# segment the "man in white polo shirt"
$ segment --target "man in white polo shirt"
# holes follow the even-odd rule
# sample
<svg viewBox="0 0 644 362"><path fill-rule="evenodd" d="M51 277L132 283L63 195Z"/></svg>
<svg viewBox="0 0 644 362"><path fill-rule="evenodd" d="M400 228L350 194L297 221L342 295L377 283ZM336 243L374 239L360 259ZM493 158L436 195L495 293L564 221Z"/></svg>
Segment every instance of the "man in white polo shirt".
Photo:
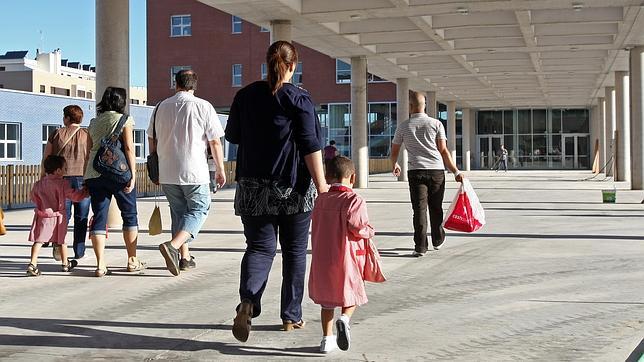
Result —
<svg viewBox="0 0 644 362"><path fill-rule="evenodd" d="M425 96L419 92L410 92L410 106L411 118L403 121L398 124L392 143L392 150L390 158L393 164L393 172L395 176L400 176L401 170L397 160L403 142L408 152L408 180L413 212L413 219L415 248L413 255L417 257L424 256L428 250L427 227L427 210L429 205L431 236L434 250L440 249L445 239L445 233L442 226L443 216L442 204L445 190L445 165L455 176L456 182L462 182L463 176L458 170L447 147L445 129L440 121L425 114Z"/></svg>
<svg viewBox="0 0 644 362"><path fill-rule="evenodd" d="M210 103L193 95L197 84L197 75L191 70L183 70L176 74L176 91L175 95L160 102L154 112L147 131L150 142L150 151L156 151L159 159L159 181L170 205L172 224L172 240L158 246L172 275L179 275L180 271L196 267L194 259L190 254L187 243L196 238L208 214L210 207L210 178L207 160L207 147L210 147L216 166L215 179L219 188L226 182L223 160L223 150L220 138L225 135L216 112ZM154 140L156 134L156 144Z"/></svg>

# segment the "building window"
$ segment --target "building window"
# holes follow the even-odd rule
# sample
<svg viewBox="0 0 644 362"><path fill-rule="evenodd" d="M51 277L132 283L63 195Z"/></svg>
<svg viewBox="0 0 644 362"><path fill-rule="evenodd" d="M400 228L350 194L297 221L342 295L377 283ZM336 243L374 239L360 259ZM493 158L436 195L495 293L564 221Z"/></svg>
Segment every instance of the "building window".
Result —
<svg viewBox="0 0 644 362"><path fill-rule="evenodd" d="M269 29L264 27L260 27L260 32L267 32L271 31Z"/></svg>
<svg viewBox="0 0 644 362"><path fill-rule="evenodd" d="M170 86L171 90L176 88L175 78L176 74L182 70L190 70L192 66L172 66L170 69Z"/></svg>
<svg viewBox="0 0 644 362"><path fill-rule="evenodd" d="M242 19L236 16L232 16L232 33L234 34L238 34L242 33Z"/></svg>
<svg viewBox="0 0 644 362"><path fill-rule="evenodd" d="M303 82L302 70L303 68L302 62L298 62L294 73L292 79L292 83L297 85L301 85Z"/></svg>
<svg viewBox="0 0 644 362"><path fill-rule="evenodd" d="M20 124L14 123L0 123L0 160L5 161L16 160L20 160Z"/></svg>
<svg viewBox="0 0 644 362"><path fill-rule="evenodd" d="M266 63L262 63L261 66L261 79L263 80L267 79L267 65Z"/></svg>
<svg viewBox="0 0 644 362"><path fill-rule="evenodd" d="M342 60L336 59L336 83L342 83L342 84L351 82L351 65L344 62Z"/></svg>
<svg viewBox="0 0 644 362"><path fill-rule="evenodd" d="M42 127L42 151L44 155L45 148L49 138L60 126L59 125L47 124L43 124Z"/></svg>
<svg viewBox="0 0 644 362"><path fill-rule="evenodd" d="M86 98L86 91L82 90L78 90L77 93L77 97L84 98Z"/></svg>
<svg viewBox="0 0 644 362"><path fill-rule="evenodd" d="M135 157L137 159L144 159L145 157L145 130L138 129L134 129L134 140L133 145L134 143Z"/></svg>
<svg viewBox="0 0 644 362"><path fill-rule="evenodd" d="M232 86L235 87L241 87L242 83L242 64L233 64L232 69Z"/></svg>
<svg viewBox="0 0 644 362"><path fill-rule="evenodd" d="M1 68L0 66L0 71L6 71L6 67L2 66Z"/></svg>
<svg viewBox="0 0 644 362"><path fill-rule="evenodd" d="M92 92L87 92L86 94L86 98L89 99L93 99L93 95Z"/></svg>
<svg viewBox="0 0 644 362"><path fill-rule="evenodd" d="M171 37L179 37L190 36L192 35L191 30L191 15L172 15L171 18Z"/></svg>
<svg viewBox="0 0 644 362"><path fill-rule="evenodd" d="M70 96L70 89L61 88L55 87L50 87L50 93L55 95Z"/></svg>

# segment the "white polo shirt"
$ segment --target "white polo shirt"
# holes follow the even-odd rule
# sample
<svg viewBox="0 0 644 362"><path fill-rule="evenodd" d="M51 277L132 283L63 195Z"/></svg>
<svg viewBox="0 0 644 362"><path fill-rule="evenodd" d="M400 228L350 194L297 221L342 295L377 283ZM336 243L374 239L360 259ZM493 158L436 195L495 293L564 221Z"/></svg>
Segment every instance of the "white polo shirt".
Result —
<svg viewBox="0 0 644 362"><path fill-rule="evenodd" d="M159 157L160 184L191 185L208 184L210 180L207 159L207 142L224 136L224 132L214 107L207 101L194 96L191 92L180 91L173 96L162 101L151 118L147 132L149 137L153 137L153 127L156 123L157 152Z"/></svg>

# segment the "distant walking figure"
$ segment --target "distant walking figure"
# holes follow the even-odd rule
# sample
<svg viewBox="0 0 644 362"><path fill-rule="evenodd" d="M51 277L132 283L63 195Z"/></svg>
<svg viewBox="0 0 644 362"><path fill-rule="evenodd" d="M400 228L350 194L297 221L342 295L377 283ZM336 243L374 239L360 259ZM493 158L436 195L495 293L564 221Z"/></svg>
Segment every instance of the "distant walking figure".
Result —
<svg viewBox="0 0 644 362"><path fill-rule="evenodd" d="M226 130L226 139L233 144L238 144L236 176L237 185L234 204L236 214L241 216L247 246L241 264L239 293L241 303L236 307L237 312L233 326L233 336L243 342L247 341L251 328L251 319L261 315L261 300L276 252L278 235L281 246L282 266L282 286L280 312L284 331L303 328L302 307L308 238L311 213L317 193L326 192L327 186L323 176L321 132L316 116L314 104L308 92L288 82L294 74L298 58L295 47L290 43L278 40L269 47L266 57L268 72L267 81L257 81L238 91L232 104Z"/></svg>
<svg viewBox="0 0 644 362"><path fill-rule="evenodd" d="M328 161L334 158L338 155L338 150L336 146L335 147L336 142L335 140L331 140L327 146L323 148L324 157L324 161Z"/></svg>
<svg viewBox="0 0 644 362"><path fill-rule="evenodd" d="M429 205L432 244L435 250L439 250L445 240L445 233L442 226L443 216L442 204L445 187L445 165L455 176L455 180L460 183L464 178L457 168L446 145L446 137L444 127L440 121L427 115L424 111L425 107L425 96L419 92L411 92L410 99L410 119L400 122L396 130L392 143L392 150L390 158L393 164L393 174L399 177L401 169L397 161L401 146L404 143L409 155L408 160L408 180L413 212L414 237L415 249L412 255L419 257L424 256L428 250L427 227L427 209Z"/></svg>
<svg viewBox="0 0 644 362"><path fill-rule="evenodd" d="M503 169L506 173L508 170L508 153L507 149L505 149L504 145L500 145L499 155L499 159L498 164L495 171L499 171L503 166Z"/></svg>

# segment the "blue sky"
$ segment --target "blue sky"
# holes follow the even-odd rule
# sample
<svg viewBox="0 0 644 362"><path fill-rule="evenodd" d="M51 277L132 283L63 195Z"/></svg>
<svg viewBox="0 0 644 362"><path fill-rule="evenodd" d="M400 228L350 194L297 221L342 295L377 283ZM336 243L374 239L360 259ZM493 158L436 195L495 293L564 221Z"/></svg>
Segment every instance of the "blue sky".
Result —
<svg viewBox="0 0 644 362"><path fill-rule="evenodd" d="M34 58L37 48L46 51L51 51L57 48L61 48L63 58L83 63L95 65L95 0L20 0L18 1L4 1L0 16L0 54L13 50L29 50L29 58ZM146 86L147 82L146 71L146 33L145 0L130 0L130 71L131 85L138 86Z"/></svg>

